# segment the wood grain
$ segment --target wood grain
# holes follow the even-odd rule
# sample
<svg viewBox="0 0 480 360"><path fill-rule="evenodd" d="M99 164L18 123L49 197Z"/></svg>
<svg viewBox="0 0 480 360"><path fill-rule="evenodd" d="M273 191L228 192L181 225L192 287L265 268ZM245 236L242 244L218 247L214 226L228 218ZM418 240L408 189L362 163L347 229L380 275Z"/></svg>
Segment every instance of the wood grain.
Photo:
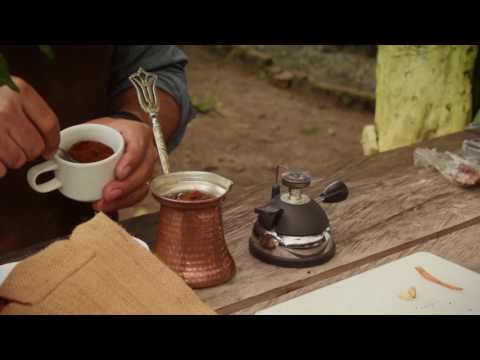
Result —
<svg viewBox="0 0 480 360"><path fill-rule="evenodd" d="M480 191L466 191L449 184L440 176L430 173L421 174L418 170L410 168L393 172L387 175L374 178L368 178L351 182L352 195L349 201L338 205L330 206L327 210L331 218L333 235L337 243L337 254L328 264L309 269L284 269L261 263L248 254L247 241L255 217L238 208L244 223L227 224L227 239L230 250L238 266L238 274L232 282L217 288L198 291L199 296L216 309L223 312L234 312L260 301L274 298L312 283L351 269L366 261L374 260L433 239L438 236L456 232L464 228L480 222ZM234 212L228 219L236 218Z"/></svg>
<svg viewBox="0 0 480 360"><path fill-rule="evenodd" d="M436 173L427 171L420 171L413 168L413 148L407 148L366 159L354 165L346 167L331 177L346 180L353 191L350 200L342 204L331 206L326 209L331 218L335 236L338 246L337 255L330 263L316 268L299 270L278 268L261 263L250 256L247 249L247 240L255 217L251 210L259 204L261 196L252 194L240 205L225 210L227 240L238 267L238 275L232 282L218 288L203 290L197 293L219 312L229 313L237 311L259 301L275 298L291 291L358 266L359 262L370 257L382 257L413 245L418 241L428 241L438 235L452 233L477 222L480 215L477 205L479 198L478 191L471 192L452 186ZM431 142L430 146L451 150L459 149L462 139L476 135L464 133ZM324 185L322 181L314 181L310 193L319 193ZM269 196L266 188L263 197Z"/></svg>
<svg viewBox="0 0 480 360"><path fill-rule="evenodd" d="M413 167L413 147L384 153L353 163L342 164L333 172L312 169L316 177L308 191L310 195L320 194L324 187L330 180L339 179L346 181L351 190L351 198L345 203L324 207L332 220L333 231L338 247L336 256L330 263L311 269L284 269L264 264L253 258L248 251L248 239L255 219L254 208L267 202L271 190L267 184L252 188L245 193L241 202L227 204L224 209L225 229L228 246L237 264L238 275L229 283L216 288L197 291L200 297L221 313L234 313L266 301L271 301L286 294L292 294L314 284L352 271L360 266L409 249L420 243L427 243L437 237L452 234L480 221L480 209L477 204L480 199L479 191L466 191L451 185L435 172L418 170ZM136 235L151 242L155 239L156 214L142 219L135 219L125 223L126 228ZM458 150L464 139L479 136L474 133L460 133L432 141L424 145L444 150Z"/></svg>
<svg viewBox="0 0 480 360"><path fill-rule="evenodd" d="M303 287L297 290L292 291L286 294L263 302L257 303L252 306L236 312L235 315L251 315L261 310L284 302L317 289L325 287L375 268L382 265L386 264L417 252L428 252L465 267L473 271L480 272L480 223L454 233L437 237L431 241L426 242L378 259L361 264L350 270Z"/></svg>
<svg viewBox="0 0 480 360"><path fill-rule="evenodd" d="M344 203L324 206L332 222L333 235L337 244L337 253L333 260L323 266L307 269L284 269L262 263L251 256L248 251L248 240L255 218L253 209L268 202L270 193L270 184L262 184L245 190L243 200L226 201L223 215L227 243L237 265L237 274L233 281L219 287L197 291L198 295L220 313L251 313L255 310L309 290L338 280L408 253L422 246L427 249L441 239L455 239L431 249L447 259L456 258L461 265L477 266L480 262L480 253L474 240L463 237L459 243L456 235L478 233L480 221L480 190L465 190L452 185L436 172L416 169L412 166L414 146L376 155L353 163L345 162L325 170L320 167L310 170L315 178L308 192L315 199L329 181L336 179L344 180L351 189L351 197ZM130 233L144 240L151 245L155 240L158 218L158 213L129 220L122 223ZM435 147L441 150L459 150L463 139L478 137L478 133L464 132L431 141L421 146ZM474 247L475 252L469 252L468 247ZM32 249L25 249L25 253L33 253ZM453 241L458 243L458 248L452 245Z"/></svg>

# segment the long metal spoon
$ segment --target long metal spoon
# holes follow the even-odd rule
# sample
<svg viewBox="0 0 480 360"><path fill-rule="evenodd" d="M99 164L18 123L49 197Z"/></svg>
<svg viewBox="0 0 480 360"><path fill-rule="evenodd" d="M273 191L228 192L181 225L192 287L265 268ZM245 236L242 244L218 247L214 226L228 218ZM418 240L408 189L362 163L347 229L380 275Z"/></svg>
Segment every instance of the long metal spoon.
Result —
<svg viewBox="0 0 480 360"><path fill-rule="evenodd" d="M59 154L60 152L60 157L67 161L74 163L78 163L80 162L74 159L74 158L70 156L68 152L63 149L59 147L58 150Z"/></svg>
<svg viewBox="0 0 480 360"><path fill-rule="evenodd" d="M156 83L158 79L157 74L148 73L141 67L136 73L132 74L129 78L136 90L140 106L149 116L152 123L154 136L163 172L165 175L170 173L168 158L167 148L165 144L164 138L157 115L160 108L156 93Z"/></svg>

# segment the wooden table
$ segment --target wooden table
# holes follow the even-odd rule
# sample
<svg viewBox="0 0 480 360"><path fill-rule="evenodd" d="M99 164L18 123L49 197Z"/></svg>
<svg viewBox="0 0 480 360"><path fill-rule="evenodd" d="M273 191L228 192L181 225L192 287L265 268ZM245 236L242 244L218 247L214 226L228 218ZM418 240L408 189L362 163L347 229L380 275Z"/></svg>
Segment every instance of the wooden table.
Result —
<svg viewBox="0 0 480 360"><path fill-rule="evenodd" d="M337 254L328 264L308 269L285 269L261 263L250 255L248 249L248 240L255 219L254 208L267 203L270 192L270 184L260 185L248 189L241 201L227 201L224 211L225 229L228 246L237 264L237 275L231 282L215 288L197 291L200 297L221 314L252 314L261 309L325 286L418 251L427 251L480 273L480 190L464 190L447 182L441 175L433 171L416 169L413 165L413 146L373 156L356 162L339 163L333 168L325 169L319 164L318 169L310 169L315 179L307 193L319 195L327 183L335 179L341 179L347 183L351 191L349 200L341 204L324 205L331 220L333 235L337 244ZM129 232L150 244L154 241L158 215L154 214L128 220L123 223ZM464 132L433 140L421 145L442 150L459 150L464 139L478 137L480 133ZM27 249L18 254L0 258L1 264L18 256L32 253L47 244L42 244L32 249Z"/></svg>

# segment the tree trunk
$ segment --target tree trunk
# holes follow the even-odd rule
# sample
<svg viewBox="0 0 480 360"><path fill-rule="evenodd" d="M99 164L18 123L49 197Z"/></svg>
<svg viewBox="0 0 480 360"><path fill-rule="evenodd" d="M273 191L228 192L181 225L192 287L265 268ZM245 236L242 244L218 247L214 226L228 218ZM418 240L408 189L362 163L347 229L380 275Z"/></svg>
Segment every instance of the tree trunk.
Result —
<svg viewBox="0 0 480 360"><path fill-rule="evenodd" d="M472 121L472 79L477 50L477 45L387 45L379 47L377 69L377 80L375 125L370 125L365 128L362 135L362 142L366 155L379 151L381 152L416 143L420 141L449 134L463 130L466 125Z"/></svg>

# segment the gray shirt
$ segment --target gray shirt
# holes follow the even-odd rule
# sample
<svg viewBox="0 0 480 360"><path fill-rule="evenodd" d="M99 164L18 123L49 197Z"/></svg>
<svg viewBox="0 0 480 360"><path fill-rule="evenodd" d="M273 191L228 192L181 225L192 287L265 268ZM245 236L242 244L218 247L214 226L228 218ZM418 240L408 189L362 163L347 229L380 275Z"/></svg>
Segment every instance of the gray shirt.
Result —
<svg viewBox="0 0 480 360"><path fill-rule="evenodd" d="M169 140L167 146L169 151L173 150L181 141L185 133L188 123L192 120L195 115L188 93L186 75L185 70L188 60L184 52L174 45L152 45L146 46L140 45L114 46L111 79L109 93L112 98L122 91L132 86L128 78L131 74L135 72L141 67L150 72L156 73L158 77L157 87L164 91L173 97L179 106L181 115L178 127Z"/></svg>

